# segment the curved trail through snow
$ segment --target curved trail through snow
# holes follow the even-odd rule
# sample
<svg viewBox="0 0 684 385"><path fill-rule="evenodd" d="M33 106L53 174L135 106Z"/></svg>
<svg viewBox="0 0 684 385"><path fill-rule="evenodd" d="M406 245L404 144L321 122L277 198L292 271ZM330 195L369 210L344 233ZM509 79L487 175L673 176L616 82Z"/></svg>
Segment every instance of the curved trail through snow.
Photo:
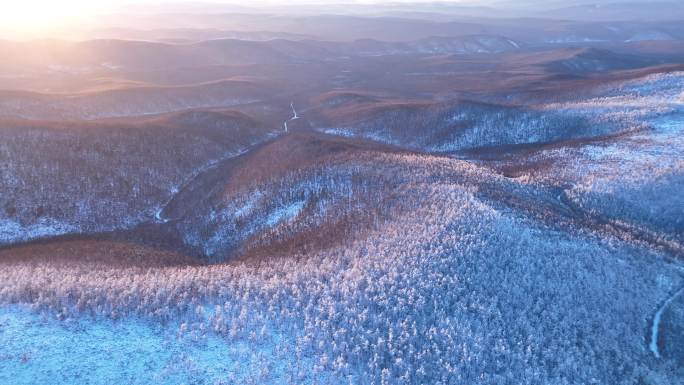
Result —
<svg viewBox="0 0 684 385"><path fill-rule="evenodd" d="M222 163L240 156L248 152L251 147L257 146L253 144L245 148L235 151L228 152L221 157L206 164L194 171L192 173L189 177L173 190L171 195L166 202L161 205L154 214L154 220L158 223L164 224L179 219L177 218L167 218L164 213L178 195L178 194L184 190L208 171L218 166Z"/></svg>
<svg viewBox="0 0 684 385"><path fill-rule="evenodd" d="M283 123L285 132L287 133L288 131L288 121L295 121L293 120L299 119L299 117L295 108L293 102L291 102L290 107L292 111L292 117Z"/></svg>
<svg viewBox="0 0 684 385"><path fill-rule="evenodd" d="M682 287L664 302L662 306L658 309L654 316L651 329L651 337L650 341L649 348L656 358L661 358L661 356L658 347L658 337L661 319L662 315L668 306L684 291L684 287Z"/></svg>
<svg viewBox="0 0 684 385"><path fill-rule="evenodd" d="M181 219L182 216L170 216L166 215L168 211L173 211L174 203L188 192L193 190L193 185L202 184L202 179L206 177L210 179L212 171L221 171L221 167L228 162L232 162L250 152L275 140L280 135L276 134L271 136L264 140L257 143L253 143L237 151L232 151L194 171L181 185L174 189L175 190L166 202L161 205L154 214L154 221L159 224L163 224ZM284 122L285 133L288 132L287 122L300 119L292 101L290 107L292 112L292 116Z"/></svg>

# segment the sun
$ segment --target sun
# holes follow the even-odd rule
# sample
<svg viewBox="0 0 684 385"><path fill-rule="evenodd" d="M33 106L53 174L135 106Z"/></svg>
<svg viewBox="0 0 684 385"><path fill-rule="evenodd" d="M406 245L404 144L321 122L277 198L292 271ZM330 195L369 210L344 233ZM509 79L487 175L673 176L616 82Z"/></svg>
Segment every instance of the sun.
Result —
<svg viewBox="0 0 684 385"><path fill-rule="evenodd" d="M48 31L67 27L72 24L81 21L86 17L91 16L102 10L106 7L113 4L110 0L101 1L91 0L11 0L9 1L0 1L2 9L0 13L0 28L4 33L17 37L29 37L42 34Z"/></svg>

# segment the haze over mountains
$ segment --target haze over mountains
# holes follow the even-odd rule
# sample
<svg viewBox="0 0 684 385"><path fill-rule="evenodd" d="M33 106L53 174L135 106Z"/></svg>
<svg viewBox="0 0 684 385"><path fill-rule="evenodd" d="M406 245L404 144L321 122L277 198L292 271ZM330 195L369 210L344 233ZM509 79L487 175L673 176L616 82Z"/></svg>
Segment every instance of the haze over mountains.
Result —
<svg viewBox="0 0 684 385"><path fill-rule="evenodd" d="M684 268L684 6L680 2L491 1L472 3L271 4L262 6L214 3L137 4L44 33L0 29L0 200L0 384L152 383L355 384L679 384L684 378Z"/></svg>

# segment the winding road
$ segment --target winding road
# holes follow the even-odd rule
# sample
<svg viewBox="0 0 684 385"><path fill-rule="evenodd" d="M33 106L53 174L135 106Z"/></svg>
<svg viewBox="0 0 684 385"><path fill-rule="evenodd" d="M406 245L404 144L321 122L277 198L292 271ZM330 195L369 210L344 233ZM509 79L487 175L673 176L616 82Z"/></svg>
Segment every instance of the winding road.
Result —
<svg viewBox="0 0 684 385"><path fill-rule="evenodd" d="M167 223L181 218L170 218L165 215L165 213L177 197L186 190L203 175L210 171L219 167L223 163L227 161L238 157L248 152L252 148L259 144L253 144L237 151L226 153L221 157L197 169L178 187L173 189L170 197L156 212L154 218L157 223Z"/></svg>
<svg viewBox="0 0 684 385"><path fill-rule="evenodd" d="M239 150L226 153L221 157L197 169L179 186L174 189L169 199L160 206L155 213L154 218L154 223L163 224L181 220L187 209L182 207L193 201L192 197L206 197L212 190L213 186L217 185L216 180L223 178L232 171L232 169L239 160L248 153L277 139L280 135L276 134L256 143L253 143ZM289 106L292 112L292 116L284 122L285 133L289 132L287 122L300 119L292 101Z"/></svg>
<svg viewBox="0 0 684 385"><path fill-rule="evenodd" d="M566 188L548 192L555 205L544 205L546 201L537 196L532 196L533 200L528 200L524 195L508 194L502 194L500 189L496 189L488 196L499 202L527 213L538 218L553 218L554 226L565 226L569 225L590 230L599 233L606 233L628 242L636 241L653 249L663 249L672 258L666 258L667 261L681 267L680 258L682 258L682 245L675 241L668 241L661 239L655 234L645 229L634 226L624 226L592 213L585 210L571 199ZM683 286L660 305L652 318L648 333L645 338L647 349L651 351L656 358L662 358L659 350L658 343L662 316L668 308L684 291Z"/></svg>
<svg viewBox="0 0 684 385"><path fill-rule="evenodd" d="M658 346L658 337L662 315L669 305L680 295L684 292L684 287L682 287L663 303L663 305L658 309L653 318L651 329L651 336L649 346L649 348L656 358L661 358Z"/></svg>
<svg viewBox="0 0 684 385"><path fill-rule="evenodd" d="M295 110L293 102L291 102L290 107L292 111L292 117L283 123L285 132L287 133L288 131L288 121L292 121L298 119L299 119L299 117L296 110Z"/></svg>

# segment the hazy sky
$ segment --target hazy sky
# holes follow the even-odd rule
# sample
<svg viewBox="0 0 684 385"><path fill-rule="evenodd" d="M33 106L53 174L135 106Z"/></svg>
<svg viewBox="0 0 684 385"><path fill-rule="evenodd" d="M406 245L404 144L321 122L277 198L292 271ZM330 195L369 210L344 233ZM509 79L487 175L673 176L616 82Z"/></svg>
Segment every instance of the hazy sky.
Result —
<svg viewBox="0 0 684 385"><path fill-rule="evenodd" d="M246 0L135 0L0 0L0 38L26 38L49 37L53 36L53 32L67 30L74 26L87 27L97 27L99 22L96 15L107 13L117 13L128 11L132 9L141 10L140 5L158 5L152 8L155 12L174 9L191 9L187 7L180 8L171 6L183 4L234 4L253 8L279 5L282 12L288 5L295 4L299 5L308 4L323 5L322 12L326 10L325 5L337 4L420 3L454 3L470 5L490 5L510 7L527 6L534 8L548 6L552 4L561 5L579 2L583 0ZM593 2L617 2L629 0L587 0ZM347 9L337 6L336 10Z"/></svg>
<svg viewBox="0 0 684 385"><path fill-rule="evenodd" d="M125 9L132 5L169 5L193 2L186 0L0 0L0 30L11 31L19 35L25 33L36 34L57 28L61 28L99 14ZM395 3L402 2L410 2L415 3L435 0L296 0L252 0L248 1L230 0L201 0L197 3L219 3L236 4L253 7L258 6L297 4L356 3L361 4L391 2ZM469 0L443 0L440 2L463 2Z"/></svg>

